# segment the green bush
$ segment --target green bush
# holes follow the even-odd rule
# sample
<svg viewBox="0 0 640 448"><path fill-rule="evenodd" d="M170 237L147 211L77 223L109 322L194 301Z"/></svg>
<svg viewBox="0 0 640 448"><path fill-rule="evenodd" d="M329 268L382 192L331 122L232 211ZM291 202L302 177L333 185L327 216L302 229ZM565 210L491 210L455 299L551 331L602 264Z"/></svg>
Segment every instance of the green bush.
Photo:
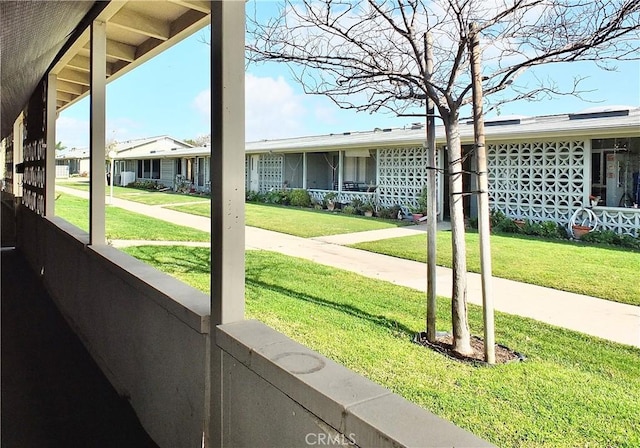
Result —
<svg viewBox="0 0 640 448"><path fill-rule="evenodd" d="M348 205L344 207L343 206L342 211L343 213L349 215L353 215L357 213L357 211L355 207L351 205Z"/></svg>
<svg viewBox="0 0 640 448"><path fill-rule="evenodd" d="M400 211L400 206L398 205L393 205L395 206L387 207L380 207L377 214L380 218L387 219L397 219L398 212Z"/></svg>
<svg viewBox="0 0 640 448"><path fill-rule="evenodd" d="M265 202L265 195L262 193L249 190L246 193L246 201L249 202L254 202L261 203Z"/></svg>
<svg viewBox="0 0 640 448"><path fill-rule="evenodd" d="M307 190L303 189L294 189L289 191L289 201L291 206L304 207L311 207L311 198Z"/></svg>
<svg viewBox="0 0 640 448"><path fill-rule="evenodd" d="M619 234L610 230L603 230L601 231L595 230L581 237L581 240L587 242L612 245L617 246L640 250L640 237L635 237L625 234Z"/></svg>
<svg viewBox="0 0 640 448"><path fill-rule="evenodd" d="M149 180L138 180L128 184L127 187L146 190L159 190L165 188L165 186L157 181Z"/></svg>
<svg viewBox="0 0 640 448"><path fill-rule="evenodd" d="M265 199L265 203L281 205L289 205L290 201L289 192L281 190L273 190L266 193L264 197Z"/></svg>

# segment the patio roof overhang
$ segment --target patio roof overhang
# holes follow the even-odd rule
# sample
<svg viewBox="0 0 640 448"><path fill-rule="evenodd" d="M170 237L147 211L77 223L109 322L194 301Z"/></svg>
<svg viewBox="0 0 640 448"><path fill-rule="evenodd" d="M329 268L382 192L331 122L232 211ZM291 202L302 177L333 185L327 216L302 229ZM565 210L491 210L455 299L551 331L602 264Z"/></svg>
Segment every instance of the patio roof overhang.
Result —
<svg viewBox="0 0 640 448"><path fill-rule="evenodd" d="M189 0L172 0L160 3L151 1L116 1L106 2L72 1L38 2L0 1L0 23L2 47L0 64L2 74L1 81L2 114L1 137L5 137L11 132L13 124L44 75L48 73L57 75L56 110L61 111L88 95L90 75L89 26L92 20L106 22L107 46L107 82L114 80L210 23L211 5L209 1Z"/></svg>

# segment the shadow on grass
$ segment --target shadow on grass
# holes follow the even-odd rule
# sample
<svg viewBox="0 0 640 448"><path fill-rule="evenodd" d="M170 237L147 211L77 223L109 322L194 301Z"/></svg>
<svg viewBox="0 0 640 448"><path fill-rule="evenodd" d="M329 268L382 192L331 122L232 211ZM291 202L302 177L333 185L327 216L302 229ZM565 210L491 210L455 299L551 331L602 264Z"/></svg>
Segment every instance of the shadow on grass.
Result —
<svg viewBox="0 0 640 448"><path fill-rule="evenodd" d="M377 326L397 332L402 331L408 336L412 336L416 331L398 322L379 315L374 315L350 305L337 303L323 298L306 294L251 278L248 274L245 280L246 285L252 286L256 288L266 290L309 303L340 312L347 315L363 320L365 320Z"/></svg>
<svg viewBox="0 0 640 448"><path fill-rule="evenodd" d="M174 273L179 272L184 273L203 274L210 275L210 257L209 250L194 250L194 248L187 248L174 246L168 254L164 252L158 252L158 246L137 246L124 250L136 258L161 270L170 273Z"/></svg>

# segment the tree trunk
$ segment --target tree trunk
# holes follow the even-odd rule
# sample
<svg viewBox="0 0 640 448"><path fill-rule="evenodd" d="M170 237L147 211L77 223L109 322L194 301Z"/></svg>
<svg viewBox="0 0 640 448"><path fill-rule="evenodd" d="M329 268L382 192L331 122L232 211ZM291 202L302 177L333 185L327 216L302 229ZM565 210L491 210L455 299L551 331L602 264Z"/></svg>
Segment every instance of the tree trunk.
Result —
<svg viewBox="0 0 640 448"><path fill-rule="evenodd" d="M452 307L453 351L463 355L471 354L470 335L467 313L467 272L464 215L463 202L462 153L457 114L453 114L444 122L448 148L450 199L450 214L452 233L452 262L453 270Z"/></svg>

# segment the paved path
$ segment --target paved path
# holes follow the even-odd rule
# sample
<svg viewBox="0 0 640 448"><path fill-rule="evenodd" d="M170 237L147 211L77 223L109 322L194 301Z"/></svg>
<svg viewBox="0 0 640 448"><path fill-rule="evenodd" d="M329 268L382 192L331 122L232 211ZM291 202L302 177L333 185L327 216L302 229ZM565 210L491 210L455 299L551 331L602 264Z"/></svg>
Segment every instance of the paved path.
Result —
<svg viewBox="0 0 640 448"><path fill-rule="evenodd" d="M527 317L617 342L640 347L640 307L595 298L498 278L493 278L493 284L495 309L503 312ZM342 245L379 239L404 236L424 231L424 225L307 239L246 226L245 243L247 249L257 249L270 250L351 271L365 276L390 282L426 292L426 264L346 247ZM178 224L208 231L210 227L210 219L164 209L157 206L150 206L114 199L114 205ZM452 288L451 269L437 267L437 295L450 297ZM470 303L481 304L481 286L479 274L468 273L468 299ZM57 186L59 191L86 197L87 193Z"/></svg>

